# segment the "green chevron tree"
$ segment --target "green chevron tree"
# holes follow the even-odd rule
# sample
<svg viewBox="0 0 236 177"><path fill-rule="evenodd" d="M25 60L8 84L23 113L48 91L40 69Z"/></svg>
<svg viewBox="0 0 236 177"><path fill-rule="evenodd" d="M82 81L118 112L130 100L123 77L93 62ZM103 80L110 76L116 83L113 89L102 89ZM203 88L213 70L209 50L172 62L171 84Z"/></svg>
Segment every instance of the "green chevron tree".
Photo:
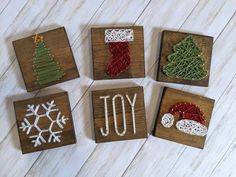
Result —
<svg viewBox="0 0 236 177"><path fill-rule="evenodd" d="M204 61L201 57L201 50L198 48L191 35L189 35L184 39L180 42L175 45L174 44L173 50L174 52L168 56L168 59L169 63L163 66L163 70L164 74L170 77L187 80L200 80L207 76L208 72L208 71L204 69Z"/></svg>
<svg viewBox="0 0 236 177"><path fill-rule="evenodd" d="M36 77L36 83L40 85L49 83L53 81L60 80L65 73L64 72L60 67L59 63L55 61L49 50L45 45L43 40L43 36L37 35L33 37L35 45L36 45L35 49L34 58L34 70Z"/></svg>

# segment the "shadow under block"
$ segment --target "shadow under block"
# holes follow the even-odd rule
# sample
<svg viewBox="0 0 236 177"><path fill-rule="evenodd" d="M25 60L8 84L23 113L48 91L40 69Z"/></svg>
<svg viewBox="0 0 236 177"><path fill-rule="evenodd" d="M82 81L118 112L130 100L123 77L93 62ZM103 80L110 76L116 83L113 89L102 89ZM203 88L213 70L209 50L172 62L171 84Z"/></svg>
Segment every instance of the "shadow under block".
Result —
<svg viewBox="0 0 236 177"><path fill-rule="evenodd" d="M208 130L209 126L213 109L214 105L214 100L212 99L197 95L170 88L165 87L163 91L162 98L158 114L154 131L154 136L172 141L183 144L203 149L205 144L206 136L199 136L191 135L184 133L183 133L177 129L175 125L177 120L179 119L175 117L174 124L171 128L165 128L161 123L161 119L164 114L168 112L171 107L177 103L184 102L188 102L192 103L196 105L203 111L206 121L206 126Z"/></svg>
<svg viewBox="0 0 236 177"><path fill-rule="evenodd" d="M73 54L70 46L66 32L64 26L56 29L41 33L38 35L42 35L44 40L45 46L50 49L50 53L54 56L55 61L57 61L62 69L66 74L59 80L55 81L45 84L40 85L36 83L36 77L34 73L33 63L34 61L35 44L33 39L32 39L35 35L30 36L19 40L13 41L13 44L17 59L22 73L26 88L28 92L43 88L59 83L79 77L79 73L77 69Z"/></svg>
<svg viewBox="0 0 236 177"><path fill-rule="evenodd" d="M160 51L159 62L157 72L157 81L168 82L183 84L194 85L199 86L203 86L207 87L209 82L210 70L212 51L213 41L213 37L195 34L179 32L171 31L163 31L162 34L161 47ZM164 65L168 64L169 62L167 58L172 52L173 54L173 47L182 40L189 35L191 35L192 36L194 41L199 48L202 52L201 54L202 58L205 62L203 66L208 72L207 76L201 80L186 80L175 78L169 77L164 74L162 70Z"/></svg>
<svg viewBox="0 0 236 177"><path fill-rule="evenodd" d="M147 130L145 114L145 107L144 102L143 87L131 87L129 88L125 88L104 90L92 91L93 112L94 122L94 126L95 140L97 143L104 142L124 140L134 139L141 138L147 138ZM107 125L108 127L106 128L106 118L105 100L107 103L107 114L108 118ZM122 111L122 100L123 98L124 107L125 111ZM116 116L116 121L114 120L114 113ZM115 129L115 123L117 123L117 129ZM132 109L131 105L133 105L133 116L132 113ZM113 107L115 103L115 113ZM107 135L102 135L101 131ZM124 124L126 124L126 129L125 131ZM123 119L125 115L125 122ZM136 100L134 99L136 94ZM106 96L108 98L103 98Z"/></svg>
<svg viewBox="0 0 236 177"><path fill-rule="evenodd" d="M67 92L60 92L62 93L53 94L45 96L32 98L27 100L15 101L14 106L18 131L19 135L22 152L23 154L53 148L67 145L76 143L76 139L75 135L73 121L69 101Z"/></svg>
<svg viewBox="0 0 236 177"><path fill-rule="evenodd" d="M93 76L94 80L115 79L134 78L138 78L145 77L144 52L144 44L143 27L141 26L128 26L124 27L115 27L95 28L91 28L92 47L93 67ZM108 44L105 43L105 30L108 29L133 29L134 40L130 42L129 41L131 62L129 68L121 73L117 76L112 77L107 74L107 66L109 62L109 60L111 56L109 50Z"/></svg>

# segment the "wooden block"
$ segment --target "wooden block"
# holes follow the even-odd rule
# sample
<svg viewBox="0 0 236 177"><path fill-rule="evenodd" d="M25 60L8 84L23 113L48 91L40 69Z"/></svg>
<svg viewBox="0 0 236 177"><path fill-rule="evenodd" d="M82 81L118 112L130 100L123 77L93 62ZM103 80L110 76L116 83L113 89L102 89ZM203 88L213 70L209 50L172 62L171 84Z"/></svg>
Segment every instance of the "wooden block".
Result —
<svg viewBox="0 0 236 177"><path fill-rule="evenodd" d="M201 96L189 93L174 89L165 87L163 91L162 98L160 106L158 115L157 116L156 124L154 130L154 136L173 141L179 143L203 149L205 144L206 136L202 136L192 135L179 131L176 127L176 122L182 119L175 115L174 120L173 126L169 128L165 128L161 123L162 116L170 111L171 107L178 103L185 102L191 103L198 106L202 111L206 120L205 125L208 129L214 105L214 100Z"/></svg>
<svg viewBox="0 0 236 177"><path fill-rule="evenodd" d="M162 33L162 37L160 53L158 68L157 73L157 81L167 82L171 82L175 83L192 85L201 86L208 86L210 73L211 58L212 52L213 41L213 37L194 34L188 33L179 32L171 31L163 31ZM173 49L174 45L178 43L184 39L186 37L190 35L192 35L194 41L199 49L202 51L201 56L205 63L204 62L204 67L208 72L207 76L200 80L187 80L169 77L167 75L166 76L162 70L164 65L165 65L169 62L167 58L172 52L173 54Z"/></svg>
<svg viewBox="0 0 236 177"><path fill-rule="evenodd" d="M77 69L71 49L66 32L64 26L59 28L42 33L39 33L39 35L42 35L45 43L46 47L50 49L50 53L54 56L54 60L59 63L60 67L61 67L65 74L60 80L53 81L49 83L40 85L36 83L36 76L34 72L34 68L33 66L34 60L35 44L33 39L32 39L35 35L14 41L13 40L13 44L18 62L22 73L26 88L28 92L43 88L59 83L79 77L79 73Z"/></svg>
<svg viewBox="0 0 236 177"><path fill-rule="evenodd" d="M129 88L125 88L104 90L92 91L93 111L94 120L95 140L97 143L104 142L123 140L142 138L147 138L147 132L145 114L144 98L143 91L143 87L131 87ZM122 100L123 100L124 107L125 111L122 111ZM106 109L105 102L107 102L107 112ZM107 114L107 120L108 120L106 125L106 112ZM126 125L126 129L125 131L124 125ZM123 119L125 115L125 122ZM133 105L133 109L132 109L131 105ZM132 115L132 110L134 111Z"/></svg>
<svg viewBox="0 0 236 177"><path fill-rule="evenodd" d="M125 27L114 27L96 28L92 28L91 31L92 43L93 65L93 76L95 80L110 79L136 78L145 77L144 53L144 44L143 27L141 26L129 26ZM105 43L105 30L108 29L132 29L133 31L134 40L129 42L130 52L130 58L131 60L130 65L127 70L123 71L123 72L116 76L110 76L107 72L107 67L111 57L111 53L109 51L109 47L108 43Z"/></svg>
<svg viewBox="0 0 236 177"><path fill-rule="evenodd" d="M76 140L73 123L68 96L67 92L60 92L62 93L53 94L45 96L28 99L27 100L15 101L14 104L16 119L20 140L22 152L23 154L53 148L67 145L76 143Z"/></svg>

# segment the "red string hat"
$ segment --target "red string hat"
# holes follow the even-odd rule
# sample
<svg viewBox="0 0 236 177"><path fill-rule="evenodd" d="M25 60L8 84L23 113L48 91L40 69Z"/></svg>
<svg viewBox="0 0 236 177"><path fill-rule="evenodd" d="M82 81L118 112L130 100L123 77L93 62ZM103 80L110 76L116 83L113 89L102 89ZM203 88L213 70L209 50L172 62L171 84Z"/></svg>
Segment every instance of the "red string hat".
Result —
<svg viewBox="0 0 236 177"><path fill-rule="evenodd" d="M199 107L194 104L186 102L176 103L173 107L171 107L168 113L164 114L161 120L162 125L167 128L171 128L174 123L174 117L179 117L179 119L176 123L176 127L179 131L192 135L201 136L205 136L207 133L206 120L203 113Z"/></svg>
<svg viewBox="0 0 236 177"><path fill-rule="evenodd" d="M114 77L118 75L129 68L131 62L130 55L130 51L129 42L134 40L133 34L133 30L131 29L106 29L105 32L105 43L108 43L109 49L110 54L111 54L108 65L107 66L107 73L112 77Z"/></svg>

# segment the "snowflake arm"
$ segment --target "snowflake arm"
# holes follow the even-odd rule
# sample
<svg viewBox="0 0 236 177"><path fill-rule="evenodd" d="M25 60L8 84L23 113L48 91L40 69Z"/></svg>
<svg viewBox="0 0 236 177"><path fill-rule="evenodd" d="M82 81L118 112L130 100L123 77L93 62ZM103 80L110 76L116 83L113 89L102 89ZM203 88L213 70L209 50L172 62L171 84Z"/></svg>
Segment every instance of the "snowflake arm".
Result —
<svg viewBox="0 0 236 177"><path fill-rule="evenodd" d="M44 132L40 131L42 132L39 132L39 134L28 137L32 139L34 139L30 142L34 143L34 147L36 147L42 144L42 143L46 143L46 140L43 138L42 133Z"/></svg>
<svg viewBox="0 0 236 177"><path fill-rule="evenodd" d="M58 112L56 120L57 125L62 129L64 128L63 125L64 124L65 125L66 124L66 120L68 120L68 118L65 118L64 114L63 116L61 116L61 112Z"/></svg>
<svg viewBox="0 0 236 177"><path fill-rule="evenodd" d="M28 109L27 108L27 112L30 112L25 115L27 117L33 115L38 116L38 110L40 106L41 105L34 106L36 105L27 105Z"/></svg>
<svg viewBox="0 0 236 177"><path fill-rule="evenodd" d="M18 128L22 129L23 132L26 131L26 134L29 134L31 130L32 127L34 127L34 124L30 124L28 120L25 118L24 117L24 122L21 122L21 127Z"/></svg>
<svg viewBox="0 0 236 177"><path fill-rule="evenodd" d="M54 132L50 130L49 129L50 135L48 139L49 144L51 142L61 142L60 137L62 136L60 134L63 132L61 131Z"/></svg>
<svg viewBox="0 0 236 177"><path fill-rule="evenodd" d="M41 104L42 106L46 111L47 116L50 112L58 111L58 109L53 107L57 106L56 105L55 103L54 105L54 100L51 101L46 103L46 106L45 104Z"/></svg>

